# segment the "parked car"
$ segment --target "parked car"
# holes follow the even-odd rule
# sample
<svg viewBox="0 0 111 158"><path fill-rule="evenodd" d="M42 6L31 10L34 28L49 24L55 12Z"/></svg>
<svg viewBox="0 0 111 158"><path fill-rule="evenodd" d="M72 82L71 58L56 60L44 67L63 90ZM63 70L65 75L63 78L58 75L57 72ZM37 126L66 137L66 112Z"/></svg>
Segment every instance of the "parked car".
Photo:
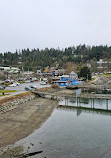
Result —
<svg viewBox="0 0 111 158"><path fill-rule="evenodd" d="M3 84L4 82L5 81L1 81L0 79L0 84Z"/></svg>
<svg viewBox="0 0 111 158"><path fill-rule="evenodd" d="M7 83L10 83L12 81L8 79L3 82Z"/></svg>
<svg viewBox="0 0 111 158"><path fill-rule="evenodd" d="M34 89L37 88L37 85L30 85L29 87Z"/></svg>
<svg viewBox="0 0 111 158"><path fill-rule="evenodd" d="M30 80L30 82L35 82L32 80Z"/></svg>
<svg viewBox="0 0 111 158"><path fill-rule="evenodd" d="M0 86L0 90L4 90L4 87L2 86Z"/></svg>
<svg viewBox="0 0 111 158"><path fill-rule="evenodd" d="M4 85L1 86L5 89L7 87Z"/></svg>
<svg viewBox="0 0 111 158"><path fill-rule="evenodd" d="M16 82L15 83L17 86L21 84L20 83Z"/></svg>
<svg viewBox="0 0 111 158"><path fill-rule="evenodd" d="M30 83L30 80L26 80L25 83Z"/></svg>
<svg viewBox="0 0 111 158"><path fill-rule="evenodd" d="M26 92L27 91L31 91L33 89L30 87L25 87Z"/></svg>
<svg viewBox="0 0 111 158"><path fill-rule="evenodd" d="M24 79L23 78L19 78L18 81L23 81Z"/></svg>
<svg viewBox="0 0 111 158"><path fill-rule="evenodd" d="M39 81L39 79L35 79L34 81Z"/></svg>
<svg viewBox="0 0 111 158"><path fill-rule="evenodd" d="M42 81L39 83L42 85L46 85L46 82Z"/></svg>
<svg viewBox="0 0 111 158"><path fill-rule="evenodd" d="M9 87L16 87L17 86L16 83L12 83L14 84L10 84Z"/></svg>

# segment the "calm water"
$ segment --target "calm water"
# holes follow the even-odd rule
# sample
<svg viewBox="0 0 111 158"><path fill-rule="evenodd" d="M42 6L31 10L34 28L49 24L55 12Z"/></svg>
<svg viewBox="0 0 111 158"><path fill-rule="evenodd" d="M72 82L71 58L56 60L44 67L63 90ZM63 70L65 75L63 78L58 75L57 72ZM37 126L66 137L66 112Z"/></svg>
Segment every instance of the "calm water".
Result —
<svg viewBox="0 0 111 158"><path fill-rule="evenodd" d="M50 158L111 158L111 117L110 113L104 113L93 111L79 109L73 108L74 109L68 108L60 107L56 109L55 108L51 116L41 127L32 134L24 139L23 139L16 143L24 146L25 150L24 152L28 151L29 152L43 151L42 153L37 155L33 156L33 158L45 158L43 157ZM30 143L34 144L33 147Z"/></svg>
<svg viewBox="0 0 111 158"><path fill-rule="evenodd" d="M78 104L77 102L77 98L71 98L67 99L68 98L65 99L60 101L59 104L62 105L74 106L77 107L78 106L90 108L92 107L93 108L94 107L96 109L103 109L103 110L107 109L107 107L108 105L108 109L111 110L111 100L101 99L95 99L81 98L79 99L78 97Z"/></svg>

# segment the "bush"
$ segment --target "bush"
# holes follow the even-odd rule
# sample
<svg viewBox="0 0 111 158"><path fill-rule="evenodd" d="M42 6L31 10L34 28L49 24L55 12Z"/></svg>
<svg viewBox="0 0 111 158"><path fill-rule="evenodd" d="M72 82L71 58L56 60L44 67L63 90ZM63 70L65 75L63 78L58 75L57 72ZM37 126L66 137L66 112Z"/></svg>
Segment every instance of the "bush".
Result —
<svg viewBox="0 0 111 158"><path fill-rule="evenodd" d="M52 84L52 79L50 77L48 80L48 83Z"/></svg>
<svg viewBox="0 0 111 158"><path fill-rule="evenodd" d="M57 85L53 84L51 87L51 88L58 89L59 87L59 85Z"/></svg>

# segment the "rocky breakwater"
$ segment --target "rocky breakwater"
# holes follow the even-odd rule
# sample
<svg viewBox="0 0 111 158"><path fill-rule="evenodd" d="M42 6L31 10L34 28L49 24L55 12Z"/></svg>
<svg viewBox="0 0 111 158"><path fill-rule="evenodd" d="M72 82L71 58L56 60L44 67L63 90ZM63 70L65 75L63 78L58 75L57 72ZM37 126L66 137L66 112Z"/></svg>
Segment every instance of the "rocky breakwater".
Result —
<svg viewBox="0 0 111 158"><path fill-rule="evenodd" d="M0 113L4 113L11 110L15 109L21 106L25 103L30 101L34 99L34 95L30 95L22 98L16 98L13 100L8 102L1 106L0 107Z"/></svg>
<svg viewBox="0 0 111 158"><path fill-rule="evenodd" d="M33 132L38 128L40 127L42 123L46 121L53 111L54 108L58 106L58 101L55 101L50 99L35 97L33 94L29 93L23 93L18 95L4 98L5 99L0 99L0 148L13 143L19 140L24 138L29 135Z"/></svg>

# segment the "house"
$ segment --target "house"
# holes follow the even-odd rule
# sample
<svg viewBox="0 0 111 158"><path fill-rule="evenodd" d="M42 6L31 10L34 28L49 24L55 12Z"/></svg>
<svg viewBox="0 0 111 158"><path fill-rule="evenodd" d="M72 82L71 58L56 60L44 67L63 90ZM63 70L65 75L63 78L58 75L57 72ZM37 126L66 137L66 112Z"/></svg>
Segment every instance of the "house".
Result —
<svg viewBox="0 0 111 158"><path fill-rule="evenodd" d="M78 77L77 73L76 73L72 71L69 76L70 76L70 80L77 79Z"/></svg>
<svg viewBox="0 0 111 158"><path fill-rule="evenodd" d="M16 74L20 72L20 69L15 67L13 67L9 66L11 67L7 66L5 67L0 67L0 71L11 73Z"/></svg>
<svg viewBox="0 0 111 158"><path fill-rule="evenodd" d="M70 75L65 75L59 76L60 80L57 80L53 81L53 85L54 84L65 87L68 86L73 86L81 83L81 81L78 81L77 78L78 77L76 73L72 72L71 73Z"/></svg>
<svg viewBox="0 0 111 158"><path fill-rule="evenodd" d="M54 84L61 86L67 86L67 85L69 78L70 80L69 75L61 75L63 76L59 76L60 80L53 81L53 85Z"/></svg>

